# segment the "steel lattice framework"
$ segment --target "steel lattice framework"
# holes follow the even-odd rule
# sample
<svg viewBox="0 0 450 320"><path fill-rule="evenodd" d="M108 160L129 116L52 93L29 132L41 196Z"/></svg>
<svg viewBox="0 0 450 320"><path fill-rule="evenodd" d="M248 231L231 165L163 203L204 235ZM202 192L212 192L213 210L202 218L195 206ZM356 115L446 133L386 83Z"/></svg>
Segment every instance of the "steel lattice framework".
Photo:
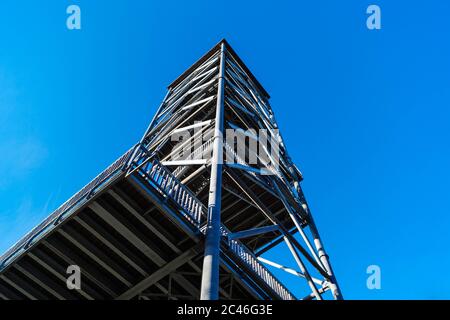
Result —
<svg viewBox="0 0 450 320"><path fill-rule="evenodd" d="M267 265L284 270L307 284L308 289L301 298L320 300L329 289L335 299L343 298L300 185L302 175L289 156L268 100L268 94L226 41L222 40L170 85L167 94L141 140L108 168L2 256L0 268L0 298L7 299L207 299L298 299L268 270ZM244 138L261 146L261 137L253 134L258 131L265 132L269 141L275 142L278 156L274 159L274 147L244 148L245 154L235 151L240 139L225 139L227 129L242 133ZM262 255L283 242L288 246L298 270L264 259ZM65 268L72 264L80 265L85 279L81 290L71 292L65 288Z"/></svg>

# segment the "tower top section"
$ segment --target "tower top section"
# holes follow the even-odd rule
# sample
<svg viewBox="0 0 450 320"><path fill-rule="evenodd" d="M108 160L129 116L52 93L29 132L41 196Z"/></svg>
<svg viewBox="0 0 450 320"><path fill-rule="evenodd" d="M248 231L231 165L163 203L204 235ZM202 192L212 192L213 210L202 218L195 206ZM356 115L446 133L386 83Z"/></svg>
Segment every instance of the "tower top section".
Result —
<svg viewBox="0 0 450 320"><path fill-rule="evenodd" d="M258 88L267 100L271 97L242 60L236 53L229 43L228 43L226 39L222 39L213 47L205 54L192 65L168 86L168 89L173 88L180 84L183 80L203 63L216 53L220 52L222 43L225 45L227 53L233 56L233 57L239 65L245 72Z"/></svg>

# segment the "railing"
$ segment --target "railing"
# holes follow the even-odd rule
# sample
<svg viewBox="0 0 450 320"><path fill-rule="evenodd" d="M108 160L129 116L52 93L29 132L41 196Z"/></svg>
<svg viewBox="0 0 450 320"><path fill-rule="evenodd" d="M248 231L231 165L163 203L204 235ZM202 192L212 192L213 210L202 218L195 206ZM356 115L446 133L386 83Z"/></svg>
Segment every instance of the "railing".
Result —
<svg viewBox="0 0 450 320"><path fill-rule="evenodd" d="M189 189L185 186L165 167L156 159L151 159L153 160L147 161L137 168L138 173L152 184L164 195L170 198L179 205L182 210L181 211L186 218L198 228L200 227L201 220L204 215L203 209L203 205Z"/></svg>
<svg viewBox="0 0 450 320"><path fill-rule="evenodd" d="M206 216L207 209L195 195L185 186L167 169L156 159L147 159L137 166L135 171L147 180L166 196L172 199L181 207L181 211L186 218L204 233L206 229L204 226L200 228L202 217ZM272 274L267 268L258 261L256 257L247 247L237 240L232 240L228 239L229 230L222 224L221 230L222 234L225 238L230 249L244 264L258 276L284 300L291 300L296 299Z"/></svg>
<svg viewBox="0 0 450 320"><path fill-rule="evenodd" d="M58 224L69 211L83 200L87 199L94 194L94 193L99 187L103 185L119 172L121 172L135 148L134 146L118 159L105 170L57 209L53 213L37 226L31 230L28 234L5 253L0 259L0 270L2 270L10 260L16 256L19 252L31 246L36 238L43 235L54 225Z"/></svg>
<svg viewBox="0 0 450 320"><path fill-rule="evenodd" d="M229 239L228 235L232 233L222 224L221 227L221 232L222 236L226 239L228 246L245 264L249 268L268 284L283 300L295 300L295 298L273 275L257 258L248 248L239 241L234 239ZM206 225L201 228L202 233L206 233Z"/></svg>
<svg viewBox="0 0 450 320"><path fill-rule="evenodd" d="M235 240L230 240L227 236L227 241L230 248L244 263L270 286L283 300L295 300L295 297L278 281L266 267L259 262L255 256L246 246L242 245L239 241Z"/></svg>
<svg viewBox="0 0 450 320"><path fill-rule="evenodd" d="M133 147L93 180L62 205L52 214L3 255L1 258L0 270L2 270L10 260L16 256L19 252L26 249L39 237L44 235L50 228L63 220L64 216L68 214L75 206L88 199L98 190L119 173L126 169L129 174L136 172L143 177L159 191L162 195L170 198L178 205L183 216L201 231L205 232L205 228L200 228L202 222L202 218L206 218L207 209L195 195L184 185L165 167L155 158L148 155L145 150L138 147ZM229 248L241 259L241 261L266 283L283 299L296 299L289 292L270 272L266 267L261 264L250 250L237 240L230 240L226 237ZM230 233L222 224L222 234L226 236ZM129 160L134 154L130 168L126 167Z"/></svg>

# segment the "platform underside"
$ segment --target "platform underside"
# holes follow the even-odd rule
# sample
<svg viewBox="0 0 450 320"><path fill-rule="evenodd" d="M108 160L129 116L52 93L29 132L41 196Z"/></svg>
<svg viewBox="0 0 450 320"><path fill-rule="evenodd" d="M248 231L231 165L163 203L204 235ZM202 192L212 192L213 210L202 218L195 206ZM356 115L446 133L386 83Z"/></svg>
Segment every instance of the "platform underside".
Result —
<svg viewBox="0 0 450 320"><path fill-rule="evenodd" d="M126 177L122 175L106 188L87 201L69 217L12 262L0 274L0 299L153 299L199 299L204 235L180 213L175 203L164 197L141 177L136 174ZM263 279L253 273L227 245L223 240L221 253L220 282L220 299L280 299L279 295L271 289ZM67 275L66 270L69 265L78 265L81 269L81 290L68 290L66 283ZM233 217L231 211L236 212L237 207L233 209L230 201L229 205L231 212L223 215L228 221L228 226L232 225ZM271 239L259 240L259 245L272 241L276 235ZM248 221L253 224L255 218L251 218L249 212ZM236 227L245 228L245 222ZM228 207L225 200L224 208Z"/></svg>

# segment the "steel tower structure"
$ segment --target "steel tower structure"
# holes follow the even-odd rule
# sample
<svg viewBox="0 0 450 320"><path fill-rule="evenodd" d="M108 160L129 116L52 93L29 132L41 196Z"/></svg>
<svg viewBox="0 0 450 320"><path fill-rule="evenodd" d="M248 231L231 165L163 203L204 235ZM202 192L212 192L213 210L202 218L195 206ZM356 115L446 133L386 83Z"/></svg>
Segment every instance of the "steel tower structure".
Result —
<svg viewBox="0 0 450 320"><path fill-rule="evenodd" d="M141 140L90 183L65 203L0 258L0 298L5 299L284 299L321 299L329 289L335 299L343 298L300 185L302 175L289 156L268 100L269 95L226 41L222 40L169 86L167 94ZM306 292L297 298L269 270L266 265L284 270L306 284L298 284ZM261 256L284 241L290 252L296 268L288 268ZM78 291L66 288L66 270L69 265L78 265L82 271L82 286Z"/></svg>

